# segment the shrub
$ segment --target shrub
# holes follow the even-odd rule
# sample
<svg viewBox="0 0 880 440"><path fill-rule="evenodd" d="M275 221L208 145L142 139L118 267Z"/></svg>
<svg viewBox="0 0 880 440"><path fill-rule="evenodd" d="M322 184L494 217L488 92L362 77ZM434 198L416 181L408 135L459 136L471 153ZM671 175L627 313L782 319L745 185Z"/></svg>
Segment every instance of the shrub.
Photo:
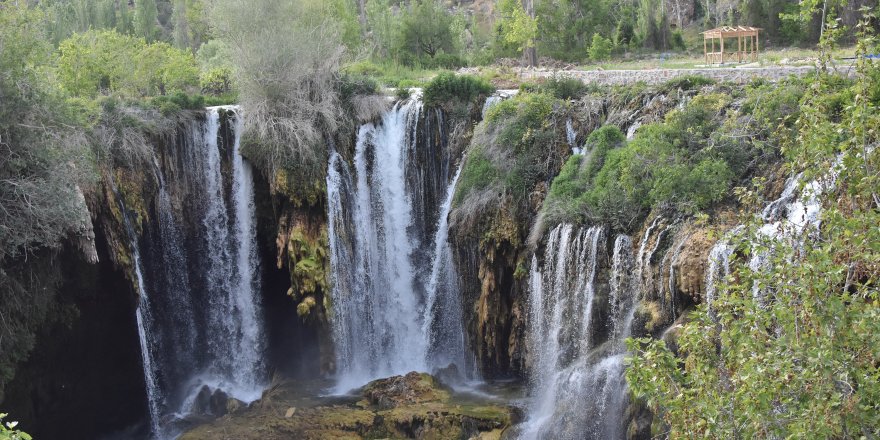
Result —
<svg viewBox="0 0 880 440"><path fill-rule="evenodd" d="M751 84L746 90L746 98L742 106L742 113L751 115L761 124L769 126L775 126L781 123L786 126L791 127L800 113L800 101L804 94L805 88L801 80L795 79L772 84L768 83Z"/></svg>
<svg viewBox="0 0 880 440"><path fill-rule="evenodd" d="M467 65L467 60L457 55L443 52L437 54L433 57L423 57L419 58L420 63L423 68L434 69L442 68L443 69L456 69Z"/></svg>
<svg viewBox="0 0 880 440"><path fill-rule="evenodd" d="M230 92L232 87L232 73L230 68L219 67L203 72L201 75L199 81L202 93L217 96L225 94Z"/></svg>
<svg viewBox="0 0 880 440"><path fill-rule="evenodd" d="M449 72L443 72L433 79L424 89L424 104L430 106L437 106L450 103L454 101L469 103L474 101L478 97L482 95L488 95L494 92L494 87L482 78L469 75L459 75Z"/></svg>
<svg viewBox="0 0 880 440"><path fill-rule="evenodd" d="M548 80L539 87L539 89L548 93L559 99L568 100L576 100L587 94L590 89L588 85L575 78L555 77Z"/></svg>
<svg viewBox="0 0 880 440"><path fill-rule="evenodd" d="M14 421L6 422L2 420L8 415L4 413L0 413L0 439L5 440L31 440L32 438L30 435L22 431L15 429L19 423Z"/></svg>
<svg viewBox="0 0 880 440"><path fill-rule="evenodd" d="M361 61L346 65L342 70L345 73L351 75L374 76L380 76L385 72L379 66L369 61Z"/></svg>
<svg viewBox="0 0 880 440"><path fill-rule="evenodd" d="M591 60L598 61L606 60L610 58L611 53L613 46L611 40L601 36L600 34L594 32L589 50L589 56Z"/></svg>
<svg viewBox="0 0 880 440"><path fill-rule="evenodd" d="M667 91L682 90L693 90L704 86L716 84L716 80L700 75L684 75L671 79L664 84L662 88Z"/></svg>
<svg viewBox="0 0 880 440"><path fill-rule="evenodd" d="M153 98L151 102L153 106L160 110L163 115L168 116L183 110L197 110L205 107L205 98L201 95L189 95L179 92L172 95L166 96L161 96Z"/></svg>
<svg viewBox="0 0 880 440"><path fill-rule="evenodd" d="M588 136L585 146L589 152L588 160L583 174L590 179L594 178L603 165L606 157L609 151L622 145L626 141L626 137L617 126L607 125L594 131Z"/></svg>
<svg viewBox="0 0 880 440"><path fill-rule="evenodd" d="M475 190L484 189L495 183L499 176L499 171L488 157L483 149L476 149L470 153L462 170L453 201L457 205Z"/></svg>
<svg viewBox="0 0 880 440"><path fill-rule="evenodd" d="M485 120L477 127L472 143L480 154L469 154L461 179L470 183L459 183L455 198L456 206L473 204L468 197L473 194L489 194L493 197L511 200L514 214L518 219L526 211L530 194L539 182L549 180L561 166L568 147L555 117L554 108L562 107L563 103L544 93L536 94L522 94L498 103L490 109ZM472 179L471 175L484 176ZM492 191L479 193L480 189Z"/></svg>
<svg viewBox="0 0 880 440"><path fill-rule="evenodd" d="M686 50L686 45L684 40L683 33L679 30L677 30L672 32L671 36L670 47L675 50L678 50L682 51Z"/></svg>

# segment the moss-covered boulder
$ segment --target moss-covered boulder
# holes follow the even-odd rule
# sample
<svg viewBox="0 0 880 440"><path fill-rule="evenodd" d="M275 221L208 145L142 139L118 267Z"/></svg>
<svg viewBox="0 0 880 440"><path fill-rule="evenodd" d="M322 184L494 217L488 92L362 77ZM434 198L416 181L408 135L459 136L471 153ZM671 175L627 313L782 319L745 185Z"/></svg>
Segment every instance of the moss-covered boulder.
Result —
<svg viewBox="0 0 880 440"><path fill-rule="evenodd" d="M264 439L375 439L379 438L446 439L498 439L513 422L514 408L493 403L461 399L430 374L413 372L406 375L377 380L368 384L362 389L359 397L349 399L339 398L325 400L321 403L304 403L303 399L295 397L297 385L292 383L279 385L245 410L230 414L186 432L181 436L181 440Z"/></svg>

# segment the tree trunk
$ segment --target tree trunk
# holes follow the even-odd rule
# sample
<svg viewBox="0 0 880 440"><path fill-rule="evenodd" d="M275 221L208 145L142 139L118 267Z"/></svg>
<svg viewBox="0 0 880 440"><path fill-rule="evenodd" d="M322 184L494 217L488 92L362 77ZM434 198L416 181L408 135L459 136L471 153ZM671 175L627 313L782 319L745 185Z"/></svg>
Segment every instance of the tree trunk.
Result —
<svg viewBox="0 0 880 440"><path fill-rule="evenodd" d="M524 57L529 67L534 67L538 65L538 60L536 50L533 42L531 45L527 45L524 50ZM523 0L523 7L528 15L533 19L535 18L534 0Z"/></svg>

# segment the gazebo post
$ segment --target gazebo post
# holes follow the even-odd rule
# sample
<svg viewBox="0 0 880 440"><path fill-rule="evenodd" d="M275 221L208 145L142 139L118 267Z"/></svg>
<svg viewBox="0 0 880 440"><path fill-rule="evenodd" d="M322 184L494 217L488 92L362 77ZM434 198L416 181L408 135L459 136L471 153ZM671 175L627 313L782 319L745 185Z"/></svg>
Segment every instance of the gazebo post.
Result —
<svg viewBox="0 0 880 440"><path fill-rule="evenodd" d="M720 64L724 65L724 37L723 33L721 33L720 40Z"/></svg>
<svg viewBox="0 0 880 440"><path fill-rule="evenodd" d="M759 38L758 31L756 31L755 34L755 60L757 60L757 58L760 48L759 42Z"/></svg>
<svg viewBox="0 0 880 440"><path fill-rule="evenodd" d="M705 64L709 64L708 61L708 55L706 37L704 33L704 52Z"/></svg>
<svg viewBox="0 0 880 440"><path fill-rule="evenodd" d="M738 63L742 63L742 36L737 35L737 39L738 41L738 46L737 55Z"/></svg>

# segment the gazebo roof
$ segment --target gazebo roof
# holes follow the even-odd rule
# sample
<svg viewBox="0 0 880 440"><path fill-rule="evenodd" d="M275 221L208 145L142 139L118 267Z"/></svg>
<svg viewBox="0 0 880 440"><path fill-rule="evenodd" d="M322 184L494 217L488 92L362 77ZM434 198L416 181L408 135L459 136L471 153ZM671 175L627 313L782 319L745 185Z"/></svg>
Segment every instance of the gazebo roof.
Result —
<svg viewBox="0 0 880 440"><path fill-rule="evenodd" d="M721 38L747 36L757 36L761 28L746 26L724 26L702 32L705 38Z"/></svg>

